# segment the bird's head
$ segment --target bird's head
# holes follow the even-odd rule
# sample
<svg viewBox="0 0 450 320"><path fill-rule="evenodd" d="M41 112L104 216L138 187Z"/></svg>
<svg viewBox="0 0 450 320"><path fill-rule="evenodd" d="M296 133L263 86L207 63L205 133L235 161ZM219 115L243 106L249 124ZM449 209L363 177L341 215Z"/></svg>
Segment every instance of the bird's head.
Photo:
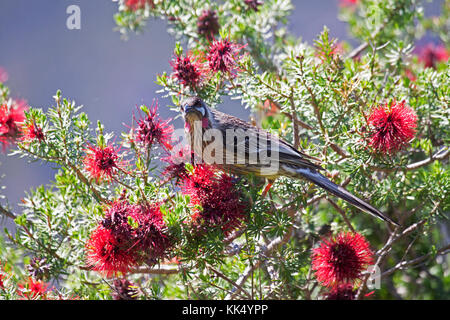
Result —
<svg viewBox="0 0 450 320"><path fill-rule="evenodd" d="M195 121L200 121L203 128L209 127L210 123L209 117L210 119L211 114L208 108L204 102L200 98L196 97L193 97L186 99L180 104L181 110L183 114L184 119L186 128L190 131L194 126Z"/></svg>

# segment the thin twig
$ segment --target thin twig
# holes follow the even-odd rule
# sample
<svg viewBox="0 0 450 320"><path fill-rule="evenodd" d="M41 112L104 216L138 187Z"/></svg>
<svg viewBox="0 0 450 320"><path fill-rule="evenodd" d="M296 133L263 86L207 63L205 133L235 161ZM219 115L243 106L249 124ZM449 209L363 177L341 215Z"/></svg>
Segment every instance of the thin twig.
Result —
<svg viewBox="0 0 450 320"><path fill-rule="evenodd" d="M240 291L245 293L247 297L247 298L251 298L251 295L243 288L234 281L222 273L211 266L207 264L207 268L211 270L213 272L218 276L228 282L234 286L234 288L238 288L239 290Z"/></svg>
<svg viewBox="0 0 450 320"><path fill-rule="evenodd" d="M0 213L4 215L9 218L14 219L16 218L16 215L10 211L6 209L2 206L0 204Z"/></svg>
<svg viewBox="0 0 450 320"><path fill-rule="evenodd" d="M179 273L182 268L178 267L161 265L157 268L136 268L129 271L130 273L137 274L164 274L166 275L175 274Z"/></svg>
<svg viewBox="0 0 450 320"><path fill-rule="evenodd" d="M343 218L345 222L349 228L353 233L356 233L355 229L353 227L347 217L345 211L336 204L333 200L328 197L327 198L328 202L330 202L335 209L340 213Z"/></svg>
<svg viewBox="0 0 450 320"><path fill-rule="evenodd" d="M430 164L436 160L443 160L447 158L450 154L450 148L445 147L430 157L421 161L416 162L405 166L399 167L395 167L385 168L381 167L373 166L370 167L371 170L383 172L388 173L398 171L412 171Z"/></svg>
<svg viewBox="0 0 450 320"><path fill-rule="evenodd" d="M429 253L411 260L403 261L402 261L398 263L393 267L382 273L380 277L388 276L398 270L423 262L428 259L432 257L435 257L440 255L444 255L450 252L450 244L436 251L436 253Z"/></svg>

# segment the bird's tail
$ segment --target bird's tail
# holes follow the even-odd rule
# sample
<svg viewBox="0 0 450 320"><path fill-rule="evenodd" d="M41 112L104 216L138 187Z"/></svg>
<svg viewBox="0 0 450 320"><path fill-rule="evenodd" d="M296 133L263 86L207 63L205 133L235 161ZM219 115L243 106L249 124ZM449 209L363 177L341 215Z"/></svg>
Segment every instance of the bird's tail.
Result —
<svg viewBox="0 0 450 320"><path fill-rule="evenodd" d="M315 170L311 168L299 168L295 170L300 176L310 181L336 196L337 196L363 211L368 213L378 218L391 223L399 227L399 224L395 222L380 211L364 201L358 198L352 194L342 187L337 185L321 174Z"/></svg>

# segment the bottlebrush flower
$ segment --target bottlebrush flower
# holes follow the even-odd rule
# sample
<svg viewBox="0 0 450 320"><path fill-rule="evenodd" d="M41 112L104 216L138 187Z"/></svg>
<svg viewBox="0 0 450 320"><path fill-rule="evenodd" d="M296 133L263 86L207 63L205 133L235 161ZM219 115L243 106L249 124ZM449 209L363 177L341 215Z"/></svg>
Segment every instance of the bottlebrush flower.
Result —
<svg viewBox="0 0 450 320"><path fill-rule="evenodd" d="M432 44L429 44L423 48L419 51L419 57L418 55L419 61L420 61L424 64L425 68L436 68L436 66L438 62L445 62L449 59L450 55L446 48L444 46L440 45L436 46Z"/></svg>
<svg viewBox="0 0 450 320"><path fill-rule="evenodd" d="M362 273L367 267L373 263L373 254L369 247L369 244L363 236L357 233L341 233L334 237L331 237L322 241L319 247L313 250L312 259L312 268L315 272L317 280L323 285L329 287L335 287L341 284L352 284L361 279Z"/></svg>
<svg viewBox="0 0 450 320"><path fill-rule="evenodd" d="M123 244L119 239L115 237L112 231L100 225L92 232L89 239L86 244L86 259L90 268L103 274L107 277L110 277L119 273L126 273L133 267L137 265L135 258L136 254L134 247L130 247L127 243Z"/></svg>
<svg viewBox="0 0 450 320"><path fill-rule="evenodd" d="M115 146L109 145L104 147L100 146L94 146L92 145L88 147L87 153L83 161L85 168L89 173L91 177L95 179L98 182L105 180L110 180L115 173L115 172L123 163L119 159L118 150L113 147Z"/></svg>
<svg viewBox="0 0 450 320"><path fill-rule="evenodd" d="M233 43L227 39L214 40L210 46L210 50L207 56L209 67L211 71L216 72L220 71L224 73L228 73L234 76L238 70L237 64L240 59L239 55L240 51L244 46Z"/></svg>
<svg viewBox="0 0 450 320"><path fill-rule="evenodd" d="M332 290L325 294L325 298L328 300L354 300L355 296L356 296L356 292L351 284L340 284L330 289Z"/></svg>
<svg viewBox="0 0 450 320"><path fill-rule="evenodd" d="M384 153L392 153L399 150L413 138L415 134L415 129L417 125L417 116L414 110L405 105L405 101L398 103L394 100L390 105L386 104L378 107L373 110L368 119L369 124L372 127L370 139L370 145L377 151Z"/></svg>
<svg viewBox="0 0 450 320"><path fill-rule="evenodd" d="M139 213L140 213L136 220L138 224L138 228L135 229L135 236L141 249L145 253L143 257L148 265L155 262L160 258L164 256L171 243L166 233L166 227L159 204L153 204L151 205L142 205Z"/></svg>
<svg viewBox="0 0 450 320"><path fill-rule="evenodd" d="M190 53L185 57L180 56L176 55L170 63L173 71L173 76L182 84L191 88L195 88L201 83L203 79L204 69L203 64L199 60L194 58Z"/></svg>
<svg viewBox="0 0 450 320"><path fill-rule="evenodd" d="M0 273L0 289L4 289L4 283L5 275L4 275Z"/></svg>
<svg viewBox="0 0 450 320"><path fill-rule="evenodd" d="M136 286L132 283L126 279L115 279L113 285L114 283L114 291L112 294L113 299L116 300L136 300L137 298L138 292Z"/></svg>
<svg viewBox="0 0 450 320"><path fill-rule="evenodd" d="M18 294L24 298L29 299L37 299L39 298L46 299L49 285L42 281L34 279L30 276L24 284L19 284L19 290Z"/></svg>
<svg viewBox="0 0 450 320"><path fill-rule="evenodd" d="M23 133L22 138L23 141L32 141L37 139L40 143L41 142L46 138L41 127L37 126L35 122L31 122L33 123L26 124L23 129Z"/></svg>
<svg viewBox="0 0 450 320"><path fill-rule="evenodd" d="M152 8L156 8L155 7L153 0L126 0L125 5L128 8L133 11L134 11L145 8L146 4L149 4Z"/></svg>
<svg viewBox="0 0 450 320"><path fill-rule="evenodd" d="M258 0L244 0L244 2L248 7L250 9L254 10L256 12L258 11L258 7L264 3Z"/></svg>
<svg viewBox="0 0 450 320"><path fill-rule="evenodd" d="M210 40L214 39L214 36L219 33L220 26L217 15L216 11L212 10L204 10L198 19L197 24L197 30L199 34L203 36L207 39Z"/></svg>
<svg viewBox="0 0 450 320"><path fill-rule="evenodd" d="M194 209L194 216L193 214L194 225L199 228L210 227L220 227L225 235L240 225L245 216L245 211L246 207L240 200L240 194L234 185L230 176L224 173L217 174L213 166L205 165L201 164L196 166L191 174L183 181L181 189L183 193L190 195L190 204ZM202 209L196 209L198 205Z"/></svg>
<svg viewBox="0 0 450 320"><path fill-rule="evenodd" d="M26 109L26 104L19 102L15 102L9 106L6 104L0 105L0 143L2 146L3 152L10 145L14 143L16 139L20 137L21 133L21 126L18 124L25 120L25 116L24 112Z"/></svg>
<svg viewBox="0 0 450 320"><path fill-rule="evenodd" d="M148 149L156 142L164 147L169 150L172 149L171 143L171 138L173 131L173 127L169 125L170 120L164 120L160 119L157 113L158 108L158 104L156 102L151 108L146 110L146 115L137 120L138 127L136 131L137 137L137 141L142 142Z"/></svg>
<svg viewBox="0 0 450 320"><path fill-rule="evenodd" d="M111 231L113 236L127 251L131 249L134 255L133 260L140 264L147 259L155 260L163 256L170 245L170 242L165 232L166 228L160 208L159 204L147 205L130 204L126 201L115 201L108 207L104 218L101 223L103 227Z"/></svg>

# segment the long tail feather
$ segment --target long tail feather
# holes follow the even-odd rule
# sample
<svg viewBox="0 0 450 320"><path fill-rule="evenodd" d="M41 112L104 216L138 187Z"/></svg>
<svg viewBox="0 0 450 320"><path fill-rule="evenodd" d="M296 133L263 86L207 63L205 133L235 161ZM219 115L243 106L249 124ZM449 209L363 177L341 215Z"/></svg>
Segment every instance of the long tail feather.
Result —
<svg viewBox="0 0 450 320"><path fill-rule="evenodd" d="M295 170L298 174L329 192L341 198L356 207L363 211L368 213L378 218L391 223L394 225L399 226L399 224L395 222L380 211L364 201L358 198L352 194L342 187L337 185L321 174L313 169L307 168L299 168Z"/></svg>

